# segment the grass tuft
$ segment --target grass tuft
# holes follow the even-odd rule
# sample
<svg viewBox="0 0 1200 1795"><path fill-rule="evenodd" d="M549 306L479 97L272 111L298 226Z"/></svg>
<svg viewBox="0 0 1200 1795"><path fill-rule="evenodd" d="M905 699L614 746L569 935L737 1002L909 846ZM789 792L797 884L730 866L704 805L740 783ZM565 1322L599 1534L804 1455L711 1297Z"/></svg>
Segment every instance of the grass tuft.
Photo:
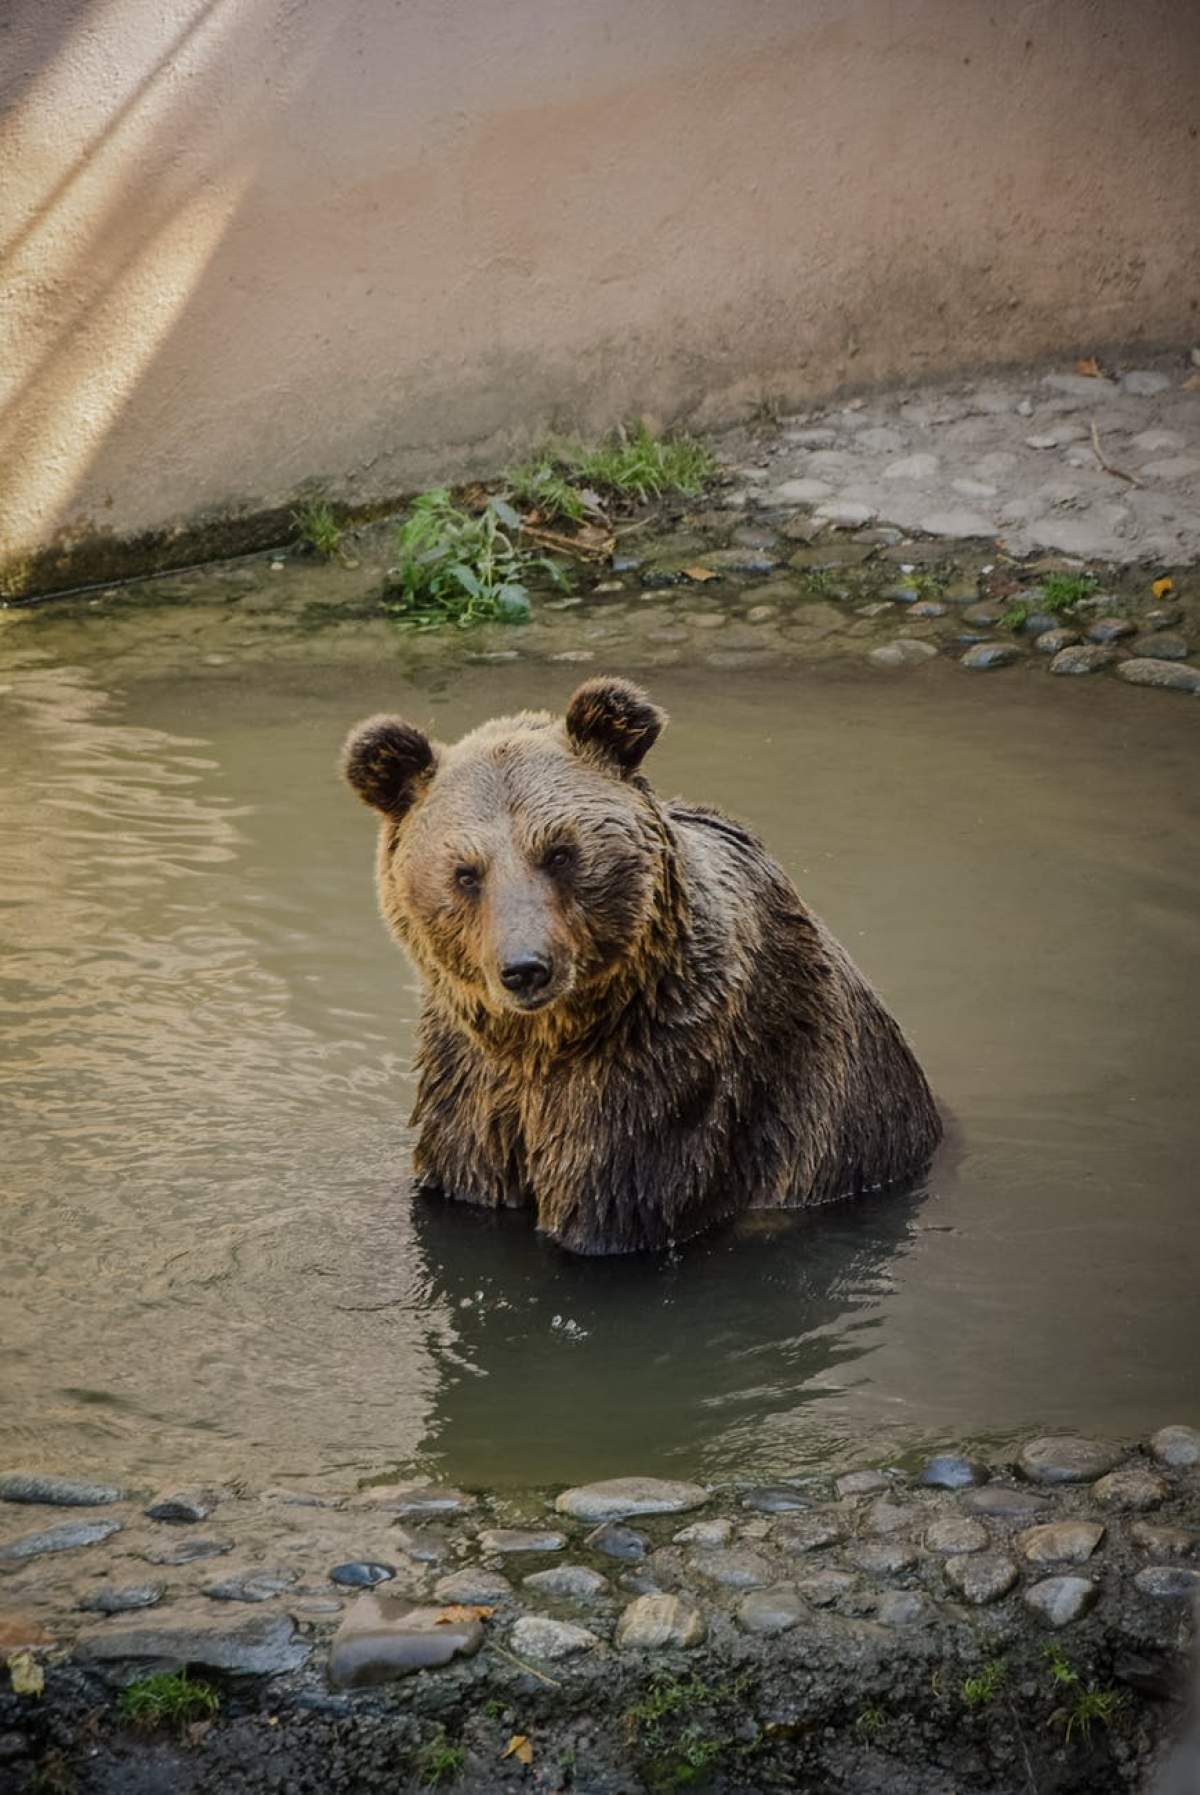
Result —
<svg viewBox="0 0 1200 1795"><path fill-rule="evenodd" d="M686 435L670 438L655 438L643 422L631 430L620 430L605 444L576 454L573 460L574 471L588 481L622 495L635 497L643 502L673 489L691 497L699 494L716 469L716 461L705 445Z"/></svg>
<svg viewBox="0 0 1200 1795"><path fill-rule="evenodd" d="M434 1788L444 1787L454 1782L461 1774L466 1762L466 1752L464 1747L450 1743L443 1727L418 1752L414 1760L414 1769L424 1786Z"/></svg>
<svg viewBox="0 0 1200 1795"><path fill-rule="evenodd" d="M886 1716L882 1708L874 1705L861 1710L854 1722L854 1730L861 1737L868 1740L876 1738L886 1723Z"/></svg>
<svg viewBox="0 0 1200 1795"><path fill-rule="evenodd" d="M1080 1689L1073 1705L1067 1716L1065 1739L1068 1745L1077 1730L1085 1740L1090 1739L1093 1725L1098 1723L1106 1728L1111 1726L1117 1715L1128 1705L1129 1697L1125 1691L1114 1687L1102 1687L1092 1684L1085 1689Z"/></svg>
<svg viewBox="0 0 1200 1795"><path fill-rule="evenodd" d="M1044 576L1039 583L1042 591L1041 604L1045 611L1055 615L1071 611L1094 593L1100 583L1096 575L1088 573L1076 574L1052 573Z"/></svg>
<svg viewBox="0 0 1200 1795"><path fill-rule="evenodd" d="M1007 1669L1002 1660L992 1660L985 1664L977 1675L964 1679L960 1691L962 1702L970 1711L991 1704L1004 1689L1007 1678Z"/></svg>
<svg viewBox="0 0 1200 1795"><path fill-rule="evenodd" d="M118 1710L122 1718L141 1729L149 1731L170 1727L181 1732L194 1722L214 1717L220 1709L220 1699L216 1690L205 1681L192 1681L185 1671L156 1673L133 1681L120 1693Z"/></svg>
<svg viewBox="0 0 1200 1795"><path fill-rule="evenodd" d="M324 499L313 499L297 507L292 516L300 541L326 560L338 557L344 532L329 502Z"/></svg>

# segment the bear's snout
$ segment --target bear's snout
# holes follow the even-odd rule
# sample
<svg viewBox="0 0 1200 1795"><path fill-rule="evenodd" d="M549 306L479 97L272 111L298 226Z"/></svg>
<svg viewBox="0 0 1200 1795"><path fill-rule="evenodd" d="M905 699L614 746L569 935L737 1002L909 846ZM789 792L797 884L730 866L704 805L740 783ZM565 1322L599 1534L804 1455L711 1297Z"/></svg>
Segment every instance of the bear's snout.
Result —
<svg viewBox="0 0 1200 1795"><path fill-rule="evenodd" d="M550 962L544 955L533 953L519 956L502 964L500 970L501 982L505 989L522 1001L531 1001L543 994L550 981L553 969Z"/></svg>

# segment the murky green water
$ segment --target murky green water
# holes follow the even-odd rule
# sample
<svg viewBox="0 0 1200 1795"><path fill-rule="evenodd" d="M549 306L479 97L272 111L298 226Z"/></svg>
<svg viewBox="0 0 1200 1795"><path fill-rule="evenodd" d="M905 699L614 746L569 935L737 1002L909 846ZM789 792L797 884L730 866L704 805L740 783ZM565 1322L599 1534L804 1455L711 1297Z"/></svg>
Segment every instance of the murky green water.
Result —
<svg viewBox="0 0 1200 1795"><path fill-rule="evenodd" d="M59 1470L337 1480L403 1465L472 1483L523 1484L639 1470L720 1475L791 1468L1048 1421L1128 1431L1199 1416L1196 1203L1200 857L1196 847L1194 704L1109 683L966 677L941 662L890 680L838 663L752 670L670 667L645 675L674 718L650 769L661 788L727 806L756 825L902 1017L955 1126L925 1194L745 1226L663 1263L573 1262L534 1238L526 1220L412 1202L403 1180L414 979L374 916L371 819L337 783L332 763L350 722L392 707L450 737L490 713L564 700L580 667L521 663L444 670L433 651L403 669L384 634L278 627L279 653L241 662L236 628L201 607L102 620L75 605L5 628L0 676L5 1231L0 1256L0 1462Z"/></svg>

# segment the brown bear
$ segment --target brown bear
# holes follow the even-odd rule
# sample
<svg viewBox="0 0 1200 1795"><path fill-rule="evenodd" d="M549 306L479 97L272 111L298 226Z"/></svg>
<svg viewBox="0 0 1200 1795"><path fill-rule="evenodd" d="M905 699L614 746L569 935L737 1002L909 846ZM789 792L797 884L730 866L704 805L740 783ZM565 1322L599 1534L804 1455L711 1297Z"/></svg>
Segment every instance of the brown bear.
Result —
<svg viewBox="0 0 1200 1795"><path fill-rule="evenodd" d="M348 782L381 816L376 871L382 914L424 979L414 1162L419 1187L479 1205L532 1206L540 1229L569 1250L596 1255L666 1248L750 1207L810 1206L917 1177L927 1167L941 1134L929 1087L898 1027L865 980L751 831L714 809L659 799L638 770L667 719L635 685L599 677L577 689L563 719L532 711L488 722L447 747L393 716L372 717L350 734L343 763Z"/></svg>

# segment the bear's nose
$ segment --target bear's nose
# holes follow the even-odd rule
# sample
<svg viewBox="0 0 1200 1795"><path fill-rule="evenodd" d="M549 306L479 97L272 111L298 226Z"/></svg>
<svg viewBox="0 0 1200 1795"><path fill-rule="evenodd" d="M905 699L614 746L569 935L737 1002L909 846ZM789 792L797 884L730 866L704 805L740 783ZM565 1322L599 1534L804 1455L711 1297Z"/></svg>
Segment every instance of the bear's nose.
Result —
<svg viewBox="0 0 1200 1795"><path fill-rule="evenodd" d="M530 954L513 959L502 966L500 974L502 983L506 989L520 996L528 996L546 986L550 979L551 969L549 961L540 955Z"/></svg>

